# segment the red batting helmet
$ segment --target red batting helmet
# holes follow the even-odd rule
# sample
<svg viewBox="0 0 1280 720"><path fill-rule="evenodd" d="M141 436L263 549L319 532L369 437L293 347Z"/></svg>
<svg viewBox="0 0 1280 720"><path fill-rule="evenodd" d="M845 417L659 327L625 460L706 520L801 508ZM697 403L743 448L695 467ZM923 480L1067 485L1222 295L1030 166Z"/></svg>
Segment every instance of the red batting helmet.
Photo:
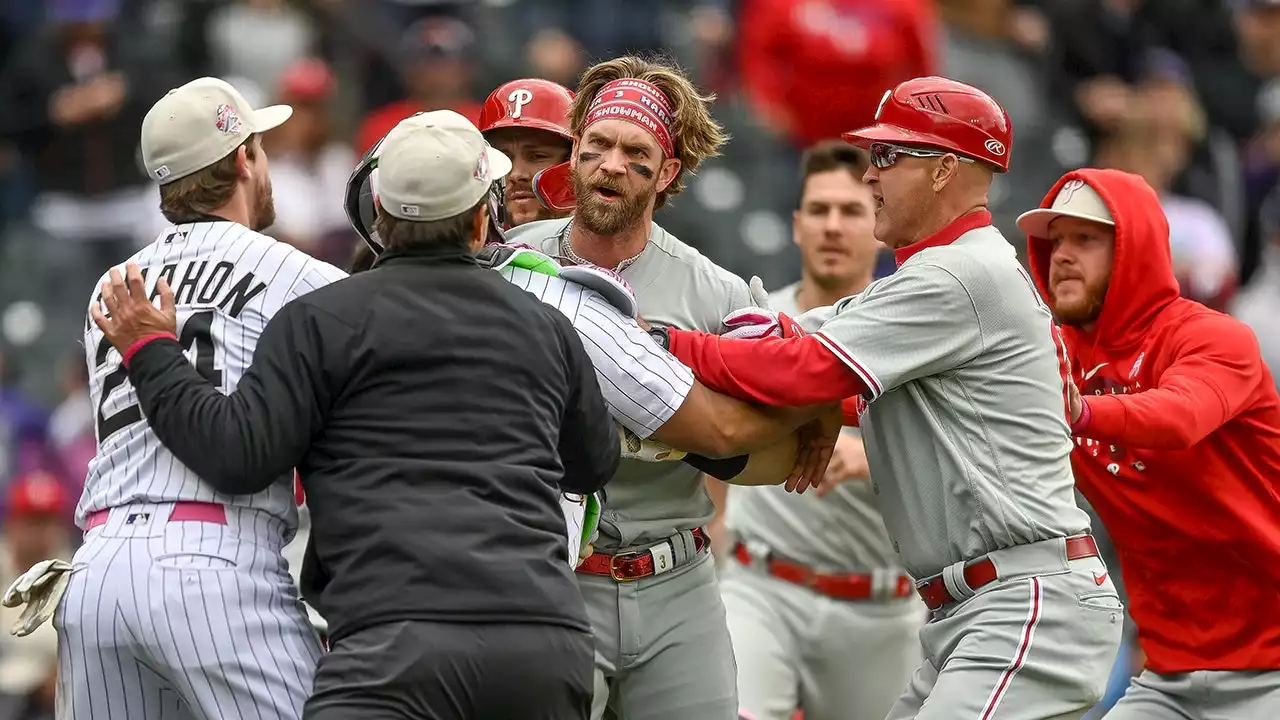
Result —
<svg viewBox="0 0 1280 720"><path fill-rule="evenodd" d="M541 79L517 79L501 85L489 95L481 111L479 127L483 134L500 128L515 127L524 127L551 132L568 140L572 139L569 127L569 116L574 96L572 91L554 82Z"/></svg>
<svg viewBox="0 0 1280 720"><path fill-rule="evenodd" d="M877 142L932 147L946 150L987 163L1000 172L1007 172L1012 142L1012 126L1007 112L989 95L975 87L943 77L929 76L905 81L885 93L877 110L874 125L842 134L846 141L864 149Z"/></svg>

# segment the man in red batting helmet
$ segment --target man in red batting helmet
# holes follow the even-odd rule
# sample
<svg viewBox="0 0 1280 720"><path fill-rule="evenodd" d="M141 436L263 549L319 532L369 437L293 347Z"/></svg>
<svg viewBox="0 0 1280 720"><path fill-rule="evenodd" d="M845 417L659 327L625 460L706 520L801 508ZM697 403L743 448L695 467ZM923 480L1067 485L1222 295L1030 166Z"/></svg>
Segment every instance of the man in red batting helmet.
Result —
<svg viewBox="0 0 1280 720"><path fill-rule="evenodd" d="M503 183L495 183L494 216L504 230L532 221L562 217L572 213L572 202L566 207L556 199L569 192L567 164L572 143L568 115L574 96L572 91L556 83L541 79L517 79L501 85L490 94L482 108L479 127L490 144L512 159L513 169ZM563 165L564 173L551 170L540 179L539 185L548 195L544 204L535 193L534 177L557 165ZM546 180L560 176L564 179L559 183Z"/></svg>
<svg viewBox="0 0 1280 720"><path fill-rule="evenodd" d="M987 196L994 173L1007 171L1012 133L1007 113L982 90L951 80L929 76L906 81L887 93L872 125L844 135L869 151L872 162L864 174L876 204L874 236L894 249L899 269L831 307L812 309L796 322L761 320L755 341L673 329L654 333L709 387L744 400L785 407L822 405L846 399L844 423L860 425L875 494L894 547L932 616L919 634L925 660L888 715L888 720L1062 720L1079 717L1101 699L1119 646L1124 611L1090 531L1090 519L1075 503L1065 382L1068 369L1051 316L1011 245L991 223Z"/></svg>

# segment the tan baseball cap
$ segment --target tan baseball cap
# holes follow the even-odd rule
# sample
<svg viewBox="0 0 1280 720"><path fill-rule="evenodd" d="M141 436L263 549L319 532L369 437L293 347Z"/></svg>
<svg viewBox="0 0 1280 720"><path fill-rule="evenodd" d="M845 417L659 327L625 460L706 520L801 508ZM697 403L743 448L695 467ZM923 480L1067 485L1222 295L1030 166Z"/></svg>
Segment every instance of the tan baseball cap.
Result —
<svg viewBox="0 0 1280 720"><path fill-rule="evenodd" d="M375 194L383 211L394 217L412 221L433 221L457 216L476 206L485 196L493 182L505 177L512 170L512 164L505 154L488 145L479 130L463 116L449 109L417 114L400 122L387 134L378 151L377 177L373 180Z"/></svg>
<svg viewBox="0 0 1280 720"><path fill-rule="evenodd" d="M230 154L252 134L264 132L283 124L293 113L289 105L275 105L255 110L233 86L217 78L203 77L171 90L154 104L143 120L141 135L141 147L143 162L149 177L163 185L192 174L213 164Z"/></svg>
<svg viewBox="0 0 1280 720"><path fill-rule="evenodd" d="M1061 217L1072 217L1114 226L1114 219L1106 204L1098 193L1087 183L1080 179L1073 179L1066 182L1055 197L1050 208L1038 208L1022 214L1016 220L1017 227L1031 237L1047 238L1049 233L1048 228L1051 222Z"/></svg>

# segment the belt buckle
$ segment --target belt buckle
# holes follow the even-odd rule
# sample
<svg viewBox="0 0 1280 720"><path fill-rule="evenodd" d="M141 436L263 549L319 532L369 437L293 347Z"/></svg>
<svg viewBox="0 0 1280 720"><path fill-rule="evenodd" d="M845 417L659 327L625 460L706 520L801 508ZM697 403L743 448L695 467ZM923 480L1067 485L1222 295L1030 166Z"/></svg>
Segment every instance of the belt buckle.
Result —
<svg viewBox="0 0 1280 720"><path fill-rule="evenodd" d="M646 549L626 552L616 554L610 557L609 566L609 577L616 582L621 583L634 582L640 578L634 578L620 577L618 574L618 565L620 561L628 561L633 558L639 557L650 551Z"/></svg>

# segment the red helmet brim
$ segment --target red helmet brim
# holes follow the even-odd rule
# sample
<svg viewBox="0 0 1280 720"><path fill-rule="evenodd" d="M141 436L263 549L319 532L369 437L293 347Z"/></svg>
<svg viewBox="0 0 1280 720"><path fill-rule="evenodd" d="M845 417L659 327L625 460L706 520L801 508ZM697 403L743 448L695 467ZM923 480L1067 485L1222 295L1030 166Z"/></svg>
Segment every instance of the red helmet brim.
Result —
<svg viewBox="0 0 1280 720"><path fill-rule="evenodd" d="M493 123L483 131L487 133L506 128L523 128L544 131L552 134L567 141L572 142L572 137L564 128L548 121L535 118L517 119L509 117L505 117Z"/></svg>
<svg viewBox="0 0 1280 720"><path fill-rule="evenodd" d="M926 146L934 147L954 151L951 143L936 135L911 131L893 125L878 124L843 133L842 138L847 142L865 150L872 144L878 142Z"/></svg>

